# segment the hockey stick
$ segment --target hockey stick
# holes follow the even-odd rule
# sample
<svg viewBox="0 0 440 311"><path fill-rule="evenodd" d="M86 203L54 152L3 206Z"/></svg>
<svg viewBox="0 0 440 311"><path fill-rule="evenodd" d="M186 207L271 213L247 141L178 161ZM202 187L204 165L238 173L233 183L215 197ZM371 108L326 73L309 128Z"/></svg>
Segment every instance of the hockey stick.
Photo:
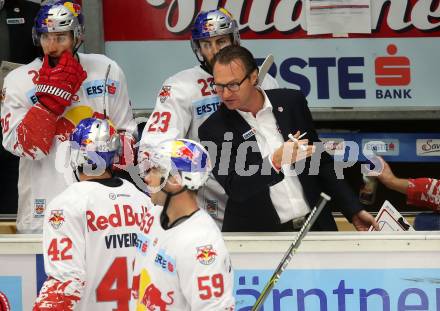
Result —
<svg viewBox="0 0 440 311"><path fill-rule="evenodd" d="M269 54L265 59L263 63L259 69L258 78L258 86L261 86L265 77L272 65L274 61L274 58L272 54Z"/></svg>
<svg viewBox="0 0 440 311"><path fill-rule="evenodd" d="M263 304L268 295L272 289L278 281L285 269L290 262L293 256L300 245L304 237L309 231L311 227L315 221L326 204L331 198L324 193L320 193L321 197L319 201L316 206L312 210L304 224L301 228L296 238L289 248L268 282L261 293L259 297L254 305L251 310L254 311L258 311Z"/></svg>
<svg viewBox="0 0 440 311"><path fill-rule="evenodd" d="M103 103L103 109L104 119L107 119L107 107L106 100L107 90L108 86L107 85L110 71L111 67L111 64L109 64L107 68L104 82L104 86Z"/></svg>

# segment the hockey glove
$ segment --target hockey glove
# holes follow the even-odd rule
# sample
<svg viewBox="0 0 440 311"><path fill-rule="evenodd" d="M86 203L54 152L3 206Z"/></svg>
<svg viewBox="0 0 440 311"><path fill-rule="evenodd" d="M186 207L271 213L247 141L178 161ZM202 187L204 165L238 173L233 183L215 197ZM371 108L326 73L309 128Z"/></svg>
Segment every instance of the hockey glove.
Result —
<svg viewBox="0 0 440 311"><path fill-rule="evenodd" d="M38 98L40 103L55 114L60 115L64 112L65 108L71 104L72 97L79 89L82 83L86 79L87 74L79 63L70 52L66 51L60 56L59 63L54 67L49 66L49 58L47 54L44 58L43 64L39 71L39 76L36 88L36 95Z"/></svg>

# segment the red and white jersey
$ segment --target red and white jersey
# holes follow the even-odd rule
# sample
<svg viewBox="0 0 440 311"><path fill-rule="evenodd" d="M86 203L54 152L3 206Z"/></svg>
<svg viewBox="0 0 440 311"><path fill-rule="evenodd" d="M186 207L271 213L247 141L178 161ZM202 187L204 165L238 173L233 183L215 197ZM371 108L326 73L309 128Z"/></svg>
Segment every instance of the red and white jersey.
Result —
<svg viewBox="0 0 440 311"><path fill-rule="evenodd" d="M103 55L95 54L83 54L79 53L79 60L83 68L87 73L87 77L79 90L73 97L71 105L65 109L64 113L58 118L54 115L46 111L39 111L46 117L33 119L26 123L27 127L23 130L23 120L32 107L36 109L41 109L39 105L35 105L38 100L35 94L35 84L38 78L38 72L42 65L42 61L38 58L29 64L19 67L7 75L4 81L4 101L1 107L1 119L3 127L3 145L5 149L20 157L18 191L19 195L17 221L17 228L20 233L41 233L43 216L46 207L53 198L64 190L73 181L68 159L68 146L61 146L63 142L68 141L70 134L81 119L92 117L103 118L104 93L108 117L114 124L118 131L127 131L136 135L136 127L129 101L125 76L119 66L112 60ZM105 90L104 84L107 68L110 63L111 67Z"/></svg>
<svg viewBox="0 0 440 311"><path fill-rule="evenodd" d="M222 237L221 233L211 217L203 210L198 210L187 219L168 230L164 230L160 223L160 215L163 208L155 206L152 210L148 210L138 233L139 245L135 266L134 291L134 297L132 310L155 310L180 311L191 310L195 311L212 310L220 311L225 310L234 310L235 300L233 296L233 272L229 255Z"/></svg>
<svg viewBox="0 0 440 311"><path fill-rule="evenodd" d="M431 178L419 178L415 179L408 179L409 184L407 190L407 204L423 207L431 208L432 210L440 212L440 180L435 179Z"/></svg>
<svg viewBox="0 0 440 311"><path fill-rule="evenodd" d="M140 151L139 158L142 159L142 144L150 144L155 141L159 142L164 139L171 139L186 138L199 142L198 129L203 122L213 113L217 110L220 103L220 98L216 93L213 86L214 79L212 75L207 72L198 65L180 72L172 76L165 81L158 95L155 107L143 131L140 146ZM204 187L199 190L198 195L198 204L203 208L215 219L220 228L223 221L225 208L227 197L223 189L211 174ZM277 81L271 76L268 73L262 83L262 89L271 89L279 87ZM159 133L164 133L167 135L156 135Z"/></svg>
<svg viewBox="0 0 440 311"><path fill-rule="evenodd" d="M45 270L48 277L41 290L33 310L128 310L133 276L133 263L137 251L139 226L146 210L153 208L150 199L127 181L119 178L80 182L71 185L49 204L44 218L43 249Z"/></svg>

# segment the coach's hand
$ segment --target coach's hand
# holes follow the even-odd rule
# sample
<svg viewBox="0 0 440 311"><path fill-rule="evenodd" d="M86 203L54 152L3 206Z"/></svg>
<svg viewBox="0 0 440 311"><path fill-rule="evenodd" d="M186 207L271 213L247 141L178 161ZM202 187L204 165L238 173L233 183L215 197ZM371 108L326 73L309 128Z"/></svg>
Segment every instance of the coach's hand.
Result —
<svg viewBox="0 0 440 311"><path fill-rule="evenodd" d="M352 216L352 223L357 231L367 231L371 225L377 230L379 231L379 227L378 224L375 219L371 214L364 210L362 210Z"/></svg>
<svg viewBox="0 0 440 311"><path fill-rule="evenodd" d="M292 164L296 162L304 159L311 156L315 151L316 147L312 145L308 145L308 139L300 139L302 140L292 141L290 140L283 143L284 144L274 152L272 156L272 161L273 165L277 168L281 168L282 165L288 164ZM300 133L298 132L294 135L295 139L299 137Z"/></svg>
<svg viewBox="0 0 440 311"><path fill-rule="evenodd" d="M65 108L71 104L72 97L79 89L82 83L86 79L87 74L83 69L81 65L73 56L70 52L66 51L61 56L58 63L55 67L51 67L49 63L49 58L47 55L44 57L43 64L39 71L38 81L36 87L36 95L38 98L40 103L55 114L60 115L63 113Z"/></svg>

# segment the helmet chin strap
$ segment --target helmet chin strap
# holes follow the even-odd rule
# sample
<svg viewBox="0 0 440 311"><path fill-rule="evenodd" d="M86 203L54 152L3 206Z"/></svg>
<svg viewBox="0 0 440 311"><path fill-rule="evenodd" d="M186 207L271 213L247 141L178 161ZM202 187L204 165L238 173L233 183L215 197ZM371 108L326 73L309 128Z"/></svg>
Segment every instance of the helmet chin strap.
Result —
<svg viewBox="0 0 440 311"><path fill-rule="evenodd" d="M204 60L204 61L199 63L201 63L201 68L211 75L213 75L212 67L211 66L208 62Z"/></svg>
<svg viewBox="0 0 440 311"><path fill-rule="evenodd" d="M169 218L167 214L167 210L172 197L177 195L187 190L186 186L183 187L178 191L174 193L169 192L163 189L159 190L163 192L166 194L166 198L165 202L163 206L163 210L160 216L160 221L162 228L167 229L169 228ZM161 176L161 184L163 183L165 178Z"/></svg>
<svg viewBox="0 0 440 311"><path fill-rule="evenodd" d="M80 183L80 179L77 172L78 172L77 169L74 169L73 172L75 177L78 183L79 181Z"/></svg>
<svg viewBox="0 0 440 311"><path fill-rule="evenodd" d="M83 40L80 40L79 45L77 42L75 45L73 51L73 55L76 55L79 49L83 43Z"/></svg>

